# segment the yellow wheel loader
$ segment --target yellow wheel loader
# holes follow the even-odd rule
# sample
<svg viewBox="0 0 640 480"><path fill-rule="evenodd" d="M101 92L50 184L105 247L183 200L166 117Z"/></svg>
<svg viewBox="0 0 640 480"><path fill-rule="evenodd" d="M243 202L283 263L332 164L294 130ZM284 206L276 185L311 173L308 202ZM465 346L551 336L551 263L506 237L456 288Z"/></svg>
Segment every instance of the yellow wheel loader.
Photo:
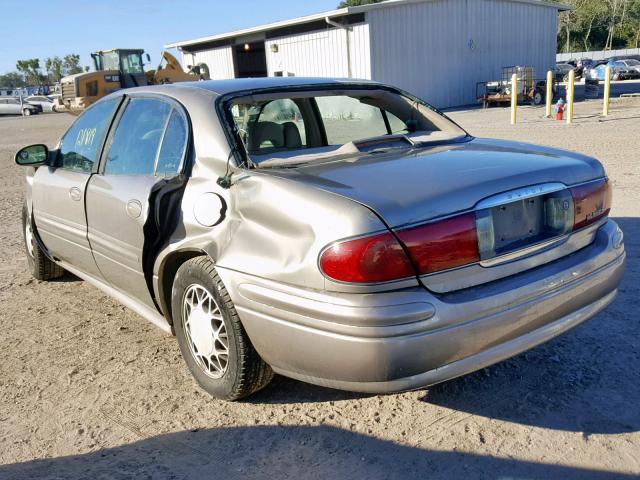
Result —
<svg viewBox="0 0 640 480"><path fill-rule="evenodd" d="M145 51L141 49L113 49L95 52L91 54L95 71L80 73L62 78L61 83L61 96L54 105L54 111L64 111L72 113L79 113L101 98L119 89L140 86L202 80L209 79L209 69L204 63L190 68L186 73L176 58L167 51L163 51L160 65L157 69L145 72L142 57ZM151 61L149 55L145 53L147 61Z"/></svg>

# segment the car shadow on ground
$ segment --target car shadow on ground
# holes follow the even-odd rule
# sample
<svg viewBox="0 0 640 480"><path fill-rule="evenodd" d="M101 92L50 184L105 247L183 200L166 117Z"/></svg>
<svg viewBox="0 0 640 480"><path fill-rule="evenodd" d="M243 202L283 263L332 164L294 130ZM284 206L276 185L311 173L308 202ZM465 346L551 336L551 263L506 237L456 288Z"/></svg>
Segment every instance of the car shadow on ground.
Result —
<svg viewBox="0 0 640 480"><path fill-rule="evenodd" d="M573 479L638 478L615 472L533 462L460 452L437 451L405 446L334 427L252 426L177 432L153 437L116 447L100 449L86 454L30 461L0 466L0 478L13 480L40 479L95 479L99 478L120 479L130 478L187 479L283 478L314 479L396 479L419 478L441 479L472 478L503 479L507 478L546 479L554 478Z"/></svg>
<svg viewBox="0 0 640 480"><path fill-rule="evenodd" d="M615 218L625 233L625 244L627 256L627 270L615 302L592 320L561 336L528 352L475 373L428 388L424 392L423 401L464 414L499 419L521 424L582 433L586 437L592 434L622 433L640 431L640 385L638 381L640 374L636 339L640 336L640 324L637 317L637 300L640 296L640 218ZM366 397L370 395L345 392L314 386L277 376L270 387L244 401L255 403L327 402Z"/></svg>
<svg viewBox="0 0 640 480"><path fill-rule="evenodd" d="M83 280L75 275L69 272L65 271L64 275L58 278L47 280L47 282L52 283L69 283L82 282Z"/></svg>

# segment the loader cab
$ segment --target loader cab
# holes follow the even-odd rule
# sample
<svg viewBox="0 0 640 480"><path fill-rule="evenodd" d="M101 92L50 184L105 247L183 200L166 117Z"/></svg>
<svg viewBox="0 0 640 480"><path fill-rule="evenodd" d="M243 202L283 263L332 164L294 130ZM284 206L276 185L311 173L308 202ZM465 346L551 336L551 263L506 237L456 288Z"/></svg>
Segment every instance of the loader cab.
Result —
<svg viewBox="0 0 640 480"><path fill-rule="evenodd" d="M142 57L144 50L140 49L112 49L114 50L99 51L91 54L94 62L95 71L118 71L120 79L121 88L127 88L148 85L148 81L144 71L144 65ZM147 53L147 60L149 58Z"/></svg>

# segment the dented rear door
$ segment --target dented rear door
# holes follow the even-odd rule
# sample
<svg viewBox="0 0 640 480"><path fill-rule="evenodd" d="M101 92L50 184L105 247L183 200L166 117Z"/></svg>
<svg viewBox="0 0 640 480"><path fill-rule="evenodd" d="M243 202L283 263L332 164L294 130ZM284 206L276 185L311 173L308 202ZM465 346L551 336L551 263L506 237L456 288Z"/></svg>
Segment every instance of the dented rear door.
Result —
<svg viewBox="0 0 640 480"><path fill-rule="evenodd" d="M170 180L178 175L186 149L187 135L186 119L171 101L155 97L134 97L128 99L107 142L99 175L95 175L88 184L86 197L88 236L96 262L105 279L113 286L127 294L153 307L154 301L151 293L149 272L145 267L147 258L162 235L162 227L171 213L158 208L158 202L166 186L175 184Z"/></svg>

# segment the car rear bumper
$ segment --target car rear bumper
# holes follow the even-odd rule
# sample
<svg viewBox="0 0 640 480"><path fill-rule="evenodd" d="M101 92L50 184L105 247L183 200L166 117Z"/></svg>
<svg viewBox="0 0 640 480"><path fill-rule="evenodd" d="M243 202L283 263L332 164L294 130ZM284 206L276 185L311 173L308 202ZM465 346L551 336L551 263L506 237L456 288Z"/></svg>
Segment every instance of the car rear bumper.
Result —
<svg viewBox="0 0 640 480"><path fill-rule="evenodd" d="M312 383L347 390L369 392L390 392L414 389L444 381L496 363L549 340L597 314L614 299L624 271L625 257L622 235L615 222L608 220L598 231L592 244L577 252L540 267L477 287L442 295L435 295L421 287L371 294L343 294L311 291L287 286L220 268L218 272L227 286L245 328L258 352L278 373Z"/></svg>

